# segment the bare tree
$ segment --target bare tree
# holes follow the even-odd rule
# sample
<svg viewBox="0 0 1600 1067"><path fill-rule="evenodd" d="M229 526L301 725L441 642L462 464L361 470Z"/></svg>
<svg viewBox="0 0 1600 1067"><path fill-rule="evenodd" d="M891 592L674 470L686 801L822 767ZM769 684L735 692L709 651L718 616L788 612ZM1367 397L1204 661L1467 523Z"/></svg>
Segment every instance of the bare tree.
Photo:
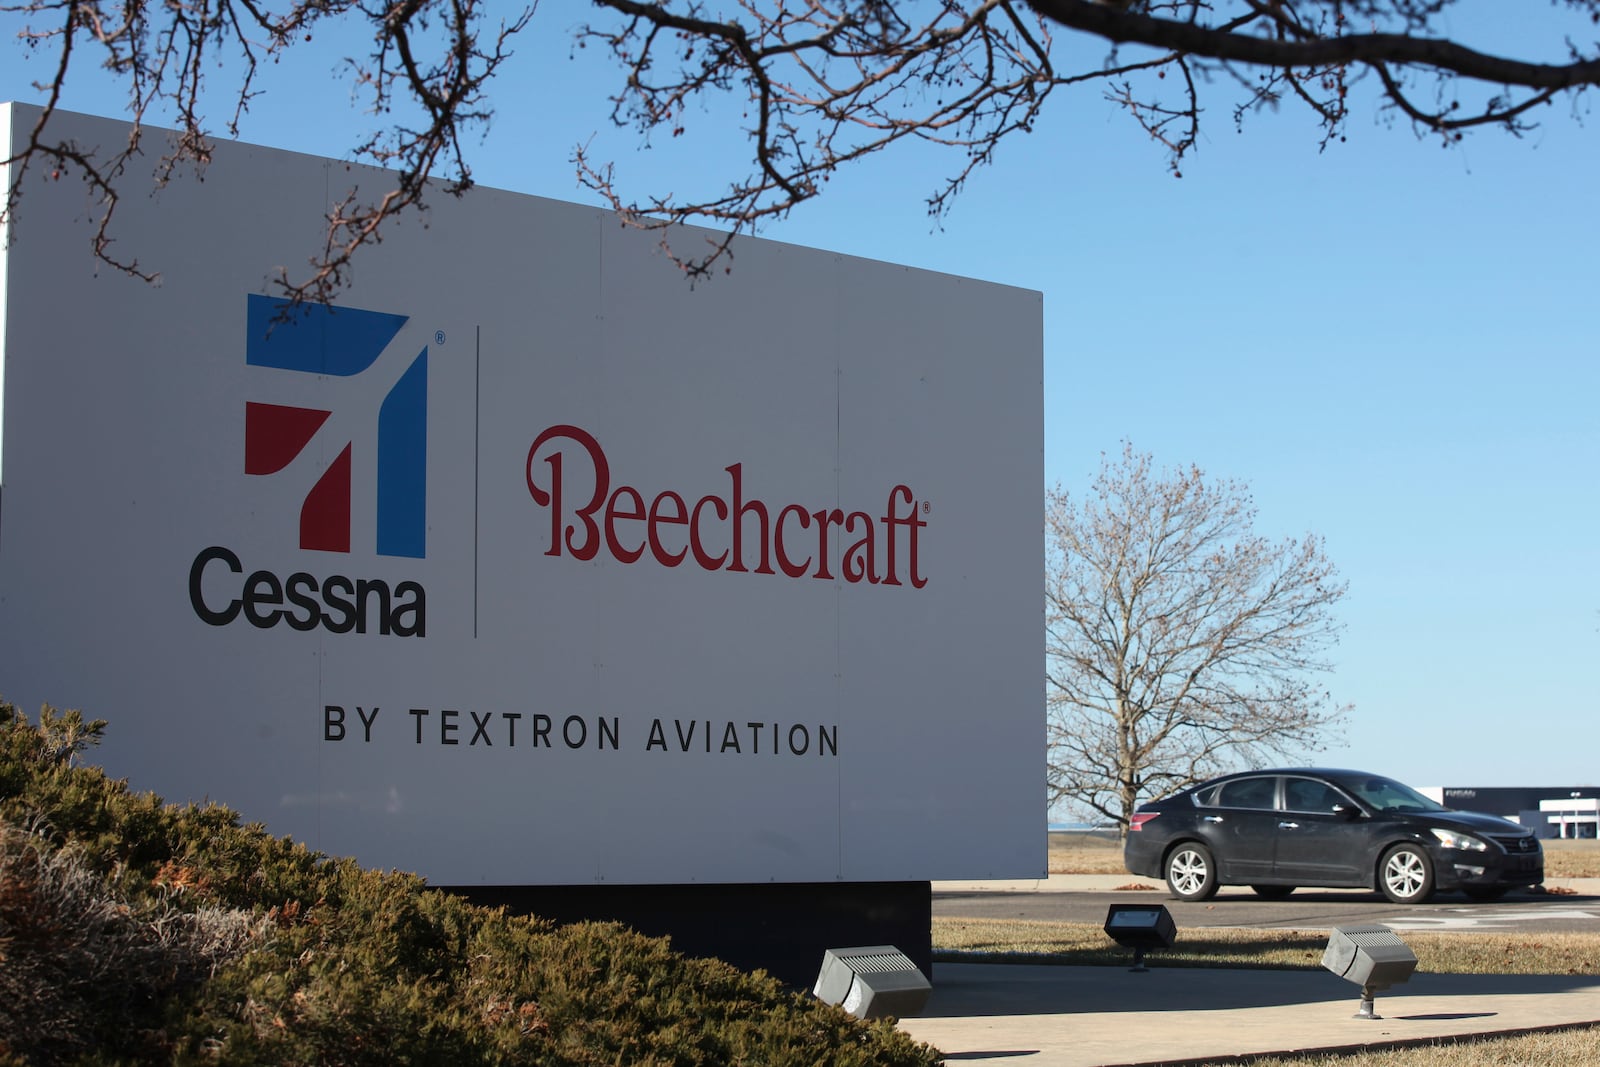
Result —
<svg viewBox="0 0 1600 1067"><path fill-rule="evenodd" d="M1175 176L1197 147L1208 102L1239 125L1256 109L1303 106L1324 144L1343 138L1356 100L1449 143L1476 126L1526 132L1536 109L1567 98L1577 110L1585 90L1600 83L1599 0L1551 0L1535 13L1507 4L1495 15L1523 31L1535 19L1548 37L1524 56L1479 51L1447 36L1459 0L948 0L929 5L893 0L593 0L597 19L579 29L577 43L608 51L620 68L612 118L646 138L684 135L702 103L717 96L740 108L752 169L711 194L624 195L615 167L576 147L578 175L633 224L666 232L682 221L712 222L729 233L672 255L695 278L728 255L733 239L819 195L837 169L909 139L950 147L955 165L926 198L931 215L941 216L976 169L994 161L1003 143L1034 128L1055 90L1094 85L1151 135ZM418 209L429 177L457 195L472 184L464 137L490 117L487 92L533 8L494 22L484 0L290 0L274 6L263 0L131 0L115 5L77 0L0 1L0 13L22 18L25 45L55 54L44 117L12 163L58 171L70 167L89 182L111 213L146 114L159 107L176 116L179 137L163 152L162 179L176 163L204 163L210 136L199 105L203 76L224 59L240 74L225 132L232 136L256 99L255 71L316 33L342 32L372 45L348 60L354 82L380 126L352 147L352 157L398 170L395 191L373 201L344 200L329 210L326 246L313 258L309 279L279 279L291 296L325 298L343 282L350 257L398 213ZM49 118L69 74L85 55L125 79L135 133L126 152L96 159L48 134ZM136 259L117 256L102 226L96 251L123 269L140 272ZM17 207L13 185L4 210Z"/></svg>
<svg viewBox="0 0 1600 1067"><path fill-rule="evenodd" d="M1199 468L1157 473L1150 457L1125 444L1120 458L1105 457L1088 494L1080 502L1058 487L1046 496L1049 797L1125 826L1140 799L1165 795L1236 764L1318 747L1347 710L1332 705L1310 680L1329 666L1321 657L1339 631L1331 610L1347 591L1315 535L1273 544L1253 532L1254 508L1243 484L1207 479Z"/></svg>

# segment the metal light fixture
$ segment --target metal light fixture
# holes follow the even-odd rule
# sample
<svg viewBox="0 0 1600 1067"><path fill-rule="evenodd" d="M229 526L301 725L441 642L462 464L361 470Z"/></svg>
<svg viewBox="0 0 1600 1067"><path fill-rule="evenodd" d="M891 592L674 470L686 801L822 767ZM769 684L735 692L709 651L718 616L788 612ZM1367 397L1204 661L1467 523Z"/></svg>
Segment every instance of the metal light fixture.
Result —
<svg viewBox="0 0 1600 1067"><path fill-rule="evenodd" d="M1322 959L1323 967L1361 987L1361 1006L1355 1018L1381 1020L1374 1010L1374 993L1407 981L1416 968L1417 960L1414 952L1388 927L1378 923L1334 927Z"/></svg>
<svg viewBox="0 0 1600 1067"><path fill-rule="evenodd" d="M913 1016L922 1010L931 992L930 982L906 955L893 946L870 946L825 950L822 967L813 991L815 996L831 1004L837 1004L856 1017L866 1019L888 1016L903 1017Z"/></svg>
<svg viewBox="0 0 1600 1067"><path fill-rule="evenodd" d="M1135 950L1132 972L1148 972L1143 961L1146 948L1170 948L1175 941L1176 927L1165 905L1114 904L1110 907L1104 926L1104 932L1120 945Z"/></svg>

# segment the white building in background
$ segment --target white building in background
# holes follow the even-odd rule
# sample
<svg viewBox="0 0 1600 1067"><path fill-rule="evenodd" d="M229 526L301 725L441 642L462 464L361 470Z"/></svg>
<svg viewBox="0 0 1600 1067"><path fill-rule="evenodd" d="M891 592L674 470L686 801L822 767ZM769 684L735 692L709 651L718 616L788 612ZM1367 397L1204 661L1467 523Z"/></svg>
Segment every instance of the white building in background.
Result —
<svg viewBox="0 0 1600 1067"><path fill-rule="evenodd" d="M1600 799L1592 797L1570 797L1565 799L1545 800L1540 802L1540 836L1563 838L1596 838L1600 825ZM1548 826L1554 831L1546 834L1543 829Z"/></svg>

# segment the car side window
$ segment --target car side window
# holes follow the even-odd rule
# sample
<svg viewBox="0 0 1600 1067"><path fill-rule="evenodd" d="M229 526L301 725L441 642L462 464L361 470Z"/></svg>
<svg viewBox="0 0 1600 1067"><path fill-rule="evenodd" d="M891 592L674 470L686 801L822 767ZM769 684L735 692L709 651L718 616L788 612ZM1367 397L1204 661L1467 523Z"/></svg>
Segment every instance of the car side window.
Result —
<svg viewBox="0 0 1600 1067"><path fill-rule="evenodd" d="M1330 814L1337 805L1348 805L1348 800L1334 788L1322 782L1304 778L1287 778L1285 785L1285 795L1286 809L1290 811Z"/></svg>
<svg viewBox="0 0 1600 1067"><path fill-rule="evenodd" d="M1216 793L1216 805L1222 807L1261 810L1272 810L1275 806L1275 779L1271 777L1241 779L1224 783Z"/></svg>

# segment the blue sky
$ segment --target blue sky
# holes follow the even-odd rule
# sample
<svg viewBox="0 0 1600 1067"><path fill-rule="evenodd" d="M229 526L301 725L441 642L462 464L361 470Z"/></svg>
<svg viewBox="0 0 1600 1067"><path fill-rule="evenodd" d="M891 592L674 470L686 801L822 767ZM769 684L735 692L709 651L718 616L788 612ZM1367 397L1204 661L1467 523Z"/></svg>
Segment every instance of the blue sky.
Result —
<svg viewBox="0 0 1600 1067"><path fill-rule="evenodd" d="M936 231L922 204L956 161L921 148L871 158L833 182L827 194L762 236L1036 289L1045 293L1046 480L1080 491L1124 438L1168 466L1196 463L1212 475L1248 482L1267 536L1321 535L1351 589L1338 614L1346 627L1326 687L1355 708L1344 735L1317 760L1387 772L1419 786L1600 784L1600 345L1596 339L1600 213L1593 207L1600 141L1565 105L1547 110L1543 128L1522 140L1482 132L1451 151L1358 113L1344 143L1319 152L1317 130L1301 111L1255 115L1239 134L1218 97L1199 151L1174 179L1147 138L1092 88L1058 96L1049 119L977 176ZM473 156L477 180L488 186L589 203L568 162L574 145L592 138L635 192L714 191L726 167L746 168L743 144L712 109L682 143L641 151L633 133L609 131L604 99L616 76L592 50L572 58L568 30L587 15L586 4L561 0L543 5L494 95L497 117ZM368 125L333 72L343 43L324 33L313 52L274 70L241 136L254 143L342 157ZM0 99L36 101L46 65L8 44L0 62ZM64 101L73 110L120 115L121 97L85 75ZM1457 18L1459 32L1510 46L1504 27L1468 14Z"/></svg>

